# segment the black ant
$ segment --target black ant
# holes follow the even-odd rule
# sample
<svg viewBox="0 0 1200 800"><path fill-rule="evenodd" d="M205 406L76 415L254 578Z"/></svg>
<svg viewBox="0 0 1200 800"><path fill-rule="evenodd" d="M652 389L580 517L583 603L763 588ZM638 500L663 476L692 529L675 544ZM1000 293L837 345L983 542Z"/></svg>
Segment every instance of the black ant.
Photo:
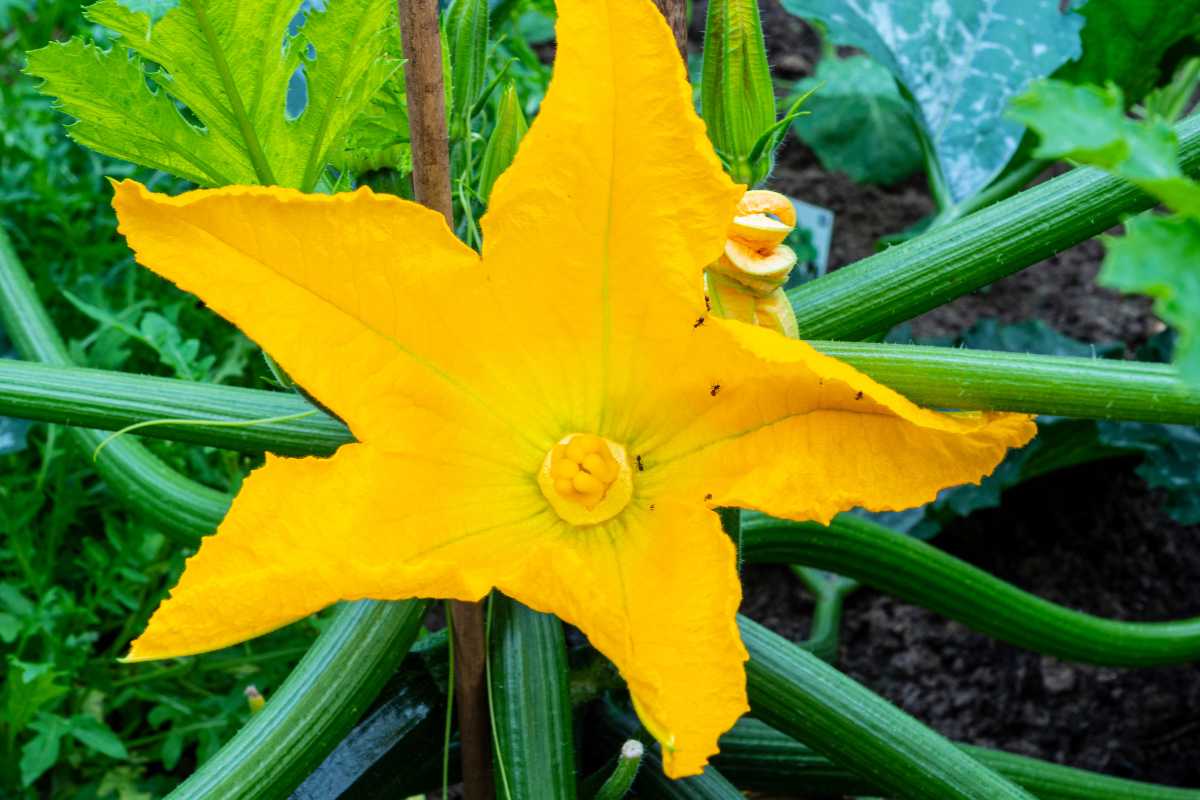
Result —
<svg viewBox="0 0 1200 800"><path fill-rule="evenodd" d="M644 470L644 468L641 455L637 455L635 461L636 459L636 465L639 472Z"/></svg>
<svg viewBox="0 0 1200 800"><path fill-rule="evenodd" d="M721 388L720 384L713 384L710 390L710 396L716 397Z"/></svg>
<svg viewBox="0 0 1200 800"><path fill-rule="evenodd" d="M705 317L702 316L694 323L693 328L697 328L703 325L705 321Z"/></svg>

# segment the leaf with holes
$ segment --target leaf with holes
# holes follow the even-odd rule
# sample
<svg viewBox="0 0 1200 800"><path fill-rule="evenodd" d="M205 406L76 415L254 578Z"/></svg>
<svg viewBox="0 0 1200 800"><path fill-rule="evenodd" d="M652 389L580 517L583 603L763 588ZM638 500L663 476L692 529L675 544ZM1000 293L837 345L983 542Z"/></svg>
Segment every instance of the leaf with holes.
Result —
<svg viewBox="0 0 1200 800"><path fill-rule="evenodd" d="M27 72L45 80L40 90L58 99L61 109L78 120L69 129L76 141L101 152L172 173L202 185L262 183L312 190L352 124L397 67L398 42L392 5L368 0L333 0L323 11L311 7L298 14L293 0L240 3L235 0L184 0L157 21L114 0L102 0L88 8L87 17L120 35L117 45L107 52L78 38L31 52Z"/></svg>
<svg viewBox="0 0 1200 800"><path fill-rule="evenodd" d="M1074 13L1062 13L1058 0L950 0L887 2L883 0L783 0L784 7L794 15L823 22L834 43L858 47L890 71L911 96L918 122L930 144L948 201L958 203L972 196L994 179L1016 151L1022 133L1020 124L1003 116L1009 101L1036 78L1046 76L1080 53L1079 33L1083 20Z"/></svg>

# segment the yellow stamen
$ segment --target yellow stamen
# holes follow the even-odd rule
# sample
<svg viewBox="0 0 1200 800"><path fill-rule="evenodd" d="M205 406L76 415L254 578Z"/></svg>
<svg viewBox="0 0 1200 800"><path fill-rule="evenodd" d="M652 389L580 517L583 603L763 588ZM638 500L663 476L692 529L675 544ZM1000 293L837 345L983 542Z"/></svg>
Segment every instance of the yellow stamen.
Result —
<svg viewBox="0 0 1200 800"><path fill-rule="evenodd" d="M632 471L626 450L620 445L596 435L577 433L566 436L547 453L538 477L540 487L555 511L566 521L576 525L596 524L614 516L626 506L632 496Z"/></svg>

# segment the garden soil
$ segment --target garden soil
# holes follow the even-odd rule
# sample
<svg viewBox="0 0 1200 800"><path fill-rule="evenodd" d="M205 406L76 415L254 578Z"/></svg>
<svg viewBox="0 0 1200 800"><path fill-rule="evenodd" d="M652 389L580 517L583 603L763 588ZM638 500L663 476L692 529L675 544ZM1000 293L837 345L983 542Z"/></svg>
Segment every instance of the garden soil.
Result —
<svg viewBox="0 0 1200 800"><path fill-rule="evenodd" d="M850 675L950 738L1130 778L1200 787L1200 667L1186 666L1146 669L1119 669L1067 663L997 642L935 614L863 588L847 600L838 665ZM1161 499L1135 476L1136 460L1092 464L1044 477L1008 492L1002 508L977 512L951 526L935 541L939 547L1038 596L1087 612L1119 620L1165 620L1200 614L1200 527L1181 527L1161 511ZM1035 318L1076 339L1091 342L1124 341L1131 351L1163 327L1141 298L1123 298L1094 284L1103 248L1093 240L913 321L916 337L955 334L986 316L1012 322ZM781 154L771 187L832 210L836 216L830 266L834 269L873 253L879 237L905 229L933 210L922 179L886 188L857 185L844 176L826 173L802 143L790 139ZM785 567L754 566L746 569L744 612L797 642L806 636L811 606L801 585ZM809 75L820 51L815 35L771 0L762 5L772 61L779 79L792 80Z"/></svg>

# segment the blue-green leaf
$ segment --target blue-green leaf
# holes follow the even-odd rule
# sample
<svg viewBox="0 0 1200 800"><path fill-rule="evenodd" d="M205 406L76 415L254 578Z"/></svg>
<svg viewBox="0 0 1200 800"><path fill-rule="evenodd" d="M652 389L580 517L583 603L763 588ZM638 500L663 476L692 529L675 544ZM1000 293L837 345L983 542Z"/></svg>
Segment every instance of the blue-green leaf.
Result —
<svg viewBox="0 0 1200 800"><path fill-rule="evenodd" d="M916 117L932 148L949 199L957 204L981 190L1000 172L1016 150L1022 133L1020 124L1003 116L1010 100L1035 79L1052 73L1068 60L1080 55L1080 16L1062 11L1057 0L904 0L783 0L784 7L794 14L823 23L834 43L859 47L892 73L913 99Z"/></svg>

